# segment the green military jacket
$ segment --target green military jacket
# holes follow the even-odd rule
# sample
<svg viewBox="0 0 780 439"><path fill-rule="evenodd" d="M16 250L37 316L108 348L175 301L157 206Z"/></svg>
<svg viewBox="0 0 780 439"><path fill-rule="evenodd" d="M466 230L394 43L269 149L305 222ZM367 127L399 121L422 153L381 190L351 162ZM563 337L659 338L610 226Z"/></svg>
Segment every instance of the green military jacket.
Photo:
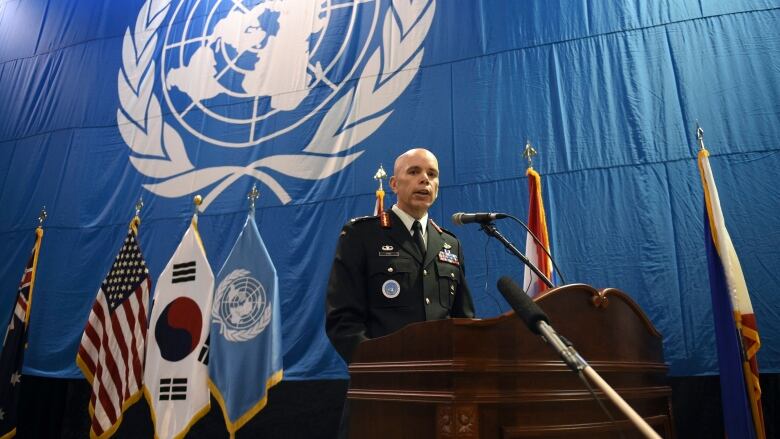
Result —
<svg viewBox="0 0 780 439"><path fill-rule="evenodd" d="M387 211L382 221L379 216L358 218L347 223L342 229L327 288L326 331L333 345L348 364L357 345L364 340L387 335L411 323L453 317L474 317L473 301L466 282L462 250L456 237L429 220L427 226L427 250L424 258L401 220L391 211Z"/></svg>

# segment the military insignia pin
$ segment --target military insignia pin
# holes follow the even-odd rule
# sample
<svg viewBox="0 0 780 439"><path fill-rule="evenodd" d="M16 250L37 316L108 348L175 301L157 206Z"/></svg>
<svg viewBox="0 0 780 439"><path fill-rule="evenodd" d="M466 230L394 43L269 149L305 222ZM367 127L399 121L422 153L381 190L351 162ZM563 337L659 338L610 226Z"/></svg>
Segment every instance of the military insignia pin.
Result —
<svg viewBox="0 0 780 439"><path fill-rule="evenodd" d="M400 293L400 284L395 280L391 279L384 282L382 286L382 294L387 298L392 299L397 297Z"/></svg>

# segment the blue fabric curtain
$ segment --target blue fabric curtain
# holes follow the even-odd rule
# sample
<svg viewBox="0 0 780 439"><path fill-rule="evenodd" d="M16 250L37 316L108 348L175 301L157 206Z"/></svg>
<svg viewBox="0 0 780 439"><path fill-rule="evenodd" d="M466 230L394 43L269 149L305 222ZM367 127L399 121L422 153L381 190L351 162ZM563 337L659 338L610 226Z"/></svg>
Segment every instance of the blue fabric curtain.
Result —
<svg viewBox="0 0 780 439"><path fill-rule="evenodd" d="M622 289L633 297L663 334L666 360L675 376L718 373L702 223L702 191L695 159L697 121L702 125L729 230L742 263L763 342L758 358L762 372L780 372L779 191L774 180L780 165L780 39L780 1L683 2L626 0L614 2L528 1L330 1L301 12L306 2L221 1L0 0L0 316L8 316L42 206L47 210L24 372L40 376L77 377L76 351L92 302L119 246L139 196L144 200L139 238L155 281L187 227L196 192L209 200L199 226L212 267L221 267L246 218L246 194L255 182L261 192L256 221L279 274L286 379L346 377L346 369L323 334L324 290L340 227L349 218L372 213L376 184L371 178L380 163L389 169L398 154L414 146L429 147L440 159L442 192L430 215L446 228L455 211L504 211L525 218L528 198L522 147L529 138L539 152L533 165L541 175L553 252L568 281ZM498 276L523 277L519 263L473 226L455 230L465 245L467 270L479 317L491 317L509 309L494 288ZM526 237L513 223L500 223L502 231L520 245ZM290 17L306 12L302 34L290 30Z"/></svg>

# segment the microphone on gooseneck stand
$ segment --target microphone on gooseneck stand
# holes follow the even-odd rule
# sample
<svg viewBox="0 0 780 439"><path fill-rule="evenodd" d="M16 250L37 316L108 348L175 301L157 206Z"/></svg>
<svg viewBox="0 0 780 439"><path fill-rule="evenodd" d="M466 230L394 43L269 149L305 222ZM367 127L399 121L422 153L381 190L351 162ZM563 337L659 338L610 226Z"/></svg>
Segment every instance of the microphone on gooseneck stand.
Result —
<svg viewBox="0 0 780 439"><path fill-rule="evenodd" d="M587 375L634 424L646 438L660 439L659 435L621 398L607 382L603 380L569 343L565 343L549 323L549 318L541 309L523 290L520 286L507 276L503 276L499 280L497 286L501 293L516 313L532 332L541 336L549 344L553 347L561 358L573 371L577 373L601 406L601 401L595 396L583 374ZM612 417L602 404L602 408L611 419Z"/></svg>
<svg viewBox="0 0 780 439"><path fill-rule="evenodd" d="M509 215L502 213L467 213L459 212L453 214L451 218L453 223L457 225L462 225L472 223L478 223L482 224L494 221L492 220L507 218Z"/></svg>
<svg viewBox="0 0 780 439"><path fill-rule="evenodd" d="M507 239L501 234L493 223L493 221L498 219L509 218L520 224L549 258L553 266L559 277L559 282L566 284L562 273L547 247L523 221L510 214L502 213L467 213L459 212L452 214L452 222L456 225L462 225L472 223L477 223L481 225L480 229L490 236L494 237L504 244L510 252L516 256L543 282L550 288L554 288L552 281L544 274L521 252Z"/></svg>

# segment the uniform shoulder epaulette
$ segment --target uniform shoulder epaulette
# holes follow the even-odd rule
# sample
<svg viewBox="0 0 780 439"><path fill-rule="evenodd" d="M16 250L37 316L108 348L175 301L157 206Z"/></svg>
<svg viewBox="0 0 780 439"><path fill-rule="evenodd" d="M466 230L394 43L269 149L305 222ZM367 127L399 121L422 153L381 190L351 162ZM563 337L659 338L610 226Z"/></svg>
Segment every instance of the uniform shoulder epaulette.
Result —
<svg viewBox="0 0 780 439"><path fill-rule="evenodd" d="M455 238L457 238L455 234L448 230L440 226L435 222L431 219L429 219L430 222L439 233L446 233L451 236Z"/></svg>
<svg viewBox="0 0 780 439"><path fill-rule="evenodd" d="M377 219L379 217L374 215L372 216L365 216L357 217L353 218L348 221L348 224L353 224L362 222L373 219Z"/></svg>

